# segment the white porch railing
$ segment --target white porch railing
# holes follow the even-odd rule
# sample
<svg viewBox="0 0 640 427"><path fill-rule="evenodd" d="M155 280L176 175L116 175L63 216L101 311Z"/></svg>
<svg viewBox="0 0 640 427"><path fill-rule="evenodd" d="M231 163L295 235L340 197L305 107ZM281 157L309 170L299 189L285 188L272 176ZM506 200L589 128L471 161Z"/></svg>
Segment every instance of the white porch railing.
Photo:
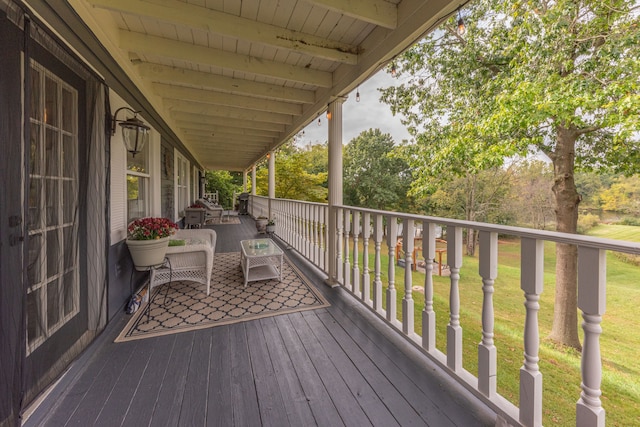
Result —
<svg viewBox="0 0 640 427"><path fill-rule="evenodd" d="M602 332L600 324L605 311L606 269L606 251L640 254L640 244L537 230L341 206L329 210L327 205L276 199L271 203L271 214L277 221L276 235L326 272L336 271L335 280L410 341L414 343L462 384L511 423L527 426L541 426L543 413L542 376L539 367L539 330L538 321L539 301L543 286L545 241L576 245L578 250L578 307L582 314L584 335L581 365L581 393L576 398L576 426L603 426L606 415L600 400L602 371L599 337ZM497 393L497 352L494 342L493 286L498 274L498 234L519 238L521 243L521 258L520 281L525 309L524 334L524 361L520 371L520 398L517 406ZM463 258L463 229L475 229L479 234L479 272L483 294L481 318L483 335L477 351L478 377L463 368L463 353L459 282ZM450 270L449 319L446 329L446 353L436 348L436 318L434 310L433 272L436 255L436 231L446 226L446 259ZM412 284L413 249L421 250L424 258L425 276L424 283ZM403 283L394 284L398 236L402 238L405 273ZM337 248L328 248L328 215L336 215ZM424 291L424 310L414 313L414 284ZM397 319L396 288L402 285L404 292L401 321ZM422 228L422 248L413 248L416 228ZM421 320L422 337L414 332L415 315ZM380 264L384 245L388 254L388 266ZM388 288L383 292L382 276L386 268ZM368 265L371 251L374 259L373 265ZM335 262L334 269L329 268L329 262Z"/></svg>

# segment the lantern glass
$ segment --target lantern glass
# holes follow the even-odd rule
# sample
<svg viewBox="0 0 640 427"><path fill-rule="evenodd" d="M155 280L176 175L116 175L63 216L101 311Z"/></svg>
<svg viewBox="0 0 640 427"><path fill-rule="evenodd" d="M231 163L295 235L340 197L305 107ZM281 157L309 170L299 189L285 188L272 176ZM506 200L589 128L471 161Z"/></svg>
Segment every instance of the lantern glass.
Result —
<svg viewBox="0 0 640 427"><path fill-rule="evenodd" d="M134 117L120 123L122 130L122 134L125 145L128 151L132 153L133 157L143 149L149 138L149 130L151 129L138 119Z"/></svg>

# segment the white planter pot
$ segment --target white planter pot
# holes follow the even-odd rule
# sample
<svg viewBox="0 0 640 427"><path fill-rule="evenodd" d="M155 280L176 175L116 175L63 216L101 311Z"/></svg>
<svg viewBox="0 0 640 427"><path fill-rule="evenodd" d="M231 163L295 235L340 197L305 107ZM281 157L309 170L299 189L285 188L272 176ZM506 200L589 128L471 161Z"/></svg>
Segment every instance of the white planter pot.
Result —
<svg viewBox="0 0 640 427"><path fill-rule="evenodd" d="M266 228L266 232L270 234L275 232L276 225L267 225Z"/></svg>
<svg viewBox="0 0 640 427"><path fill-rule="evenodd" d="M259 234L260 233L264 233L266 232L266 228L268 221L267 219L262 219L258 218L260 219L256 219L256 228Z"/></svg>
<svg viewBox="0 0 640 427"><path fill-rule="evenodd" d="M141 270L147 270L149 267L162 264L164 260L170 239L169 237L152 240L133 240L127 239L126 243L128 247L136 269Z"/></svg>

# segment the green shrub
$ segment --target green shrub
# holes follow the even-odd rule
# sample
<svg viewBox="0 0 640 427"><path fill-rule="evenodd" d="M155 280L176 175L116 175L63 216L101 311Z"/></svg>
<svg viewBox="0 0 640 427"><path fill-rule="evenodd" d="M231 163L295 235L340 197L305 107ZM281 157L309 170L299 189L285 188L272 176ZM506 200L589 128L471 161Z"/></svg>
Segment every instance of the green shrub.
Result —
<svg viewBox="0 0 640 427"><path fill-rule="evenodd" d="M587 232L590 229L598 225L600 221L599 215L589 214L580 215L578 219L577 230L578 228L578 233L583 234Z"/></svg>
<svg viewBox="0 0 640 427"><path fill-rule="evenodd" d="M618 224L623 225L636 226L640 226L640 218L632 217L626 217L619 221Z"/></svg>

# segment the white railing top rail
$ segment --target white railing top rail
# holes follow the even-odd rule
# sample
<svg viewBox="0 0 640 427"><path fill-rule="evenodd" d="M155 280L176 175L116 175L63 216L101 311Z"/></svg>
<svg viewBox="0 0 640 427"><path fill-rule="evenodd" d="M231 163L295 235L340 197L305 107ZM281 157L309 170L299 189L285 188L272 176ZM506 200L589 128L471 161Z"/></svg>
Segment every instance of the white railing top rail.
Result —
<svg viewBox="0 0 640 427"><path fill-rule="evenodd" d="M278 198L273 199L273 200L281 202L286 202L298 204L309 205L328 207L327 203L314 202L304 201L292 199ZM268 199L268 197L266 196L253 195L252 197L254 197L262 199Z"/></svg>
<svg viewBox="0 0 640 427"><path fill-rule="evenodd" d="M452 226L463 228L472 228L476 230L512 235L517 237L543 240L609 250L633 254L640 254L640 243L567 233L510 226L499 225L487 223L459 220L437 217L377 210L350 206L339 205L334 208L354 210L380 215L391 216L401 219L410 219L434 223L439 225Z"/></svg>

